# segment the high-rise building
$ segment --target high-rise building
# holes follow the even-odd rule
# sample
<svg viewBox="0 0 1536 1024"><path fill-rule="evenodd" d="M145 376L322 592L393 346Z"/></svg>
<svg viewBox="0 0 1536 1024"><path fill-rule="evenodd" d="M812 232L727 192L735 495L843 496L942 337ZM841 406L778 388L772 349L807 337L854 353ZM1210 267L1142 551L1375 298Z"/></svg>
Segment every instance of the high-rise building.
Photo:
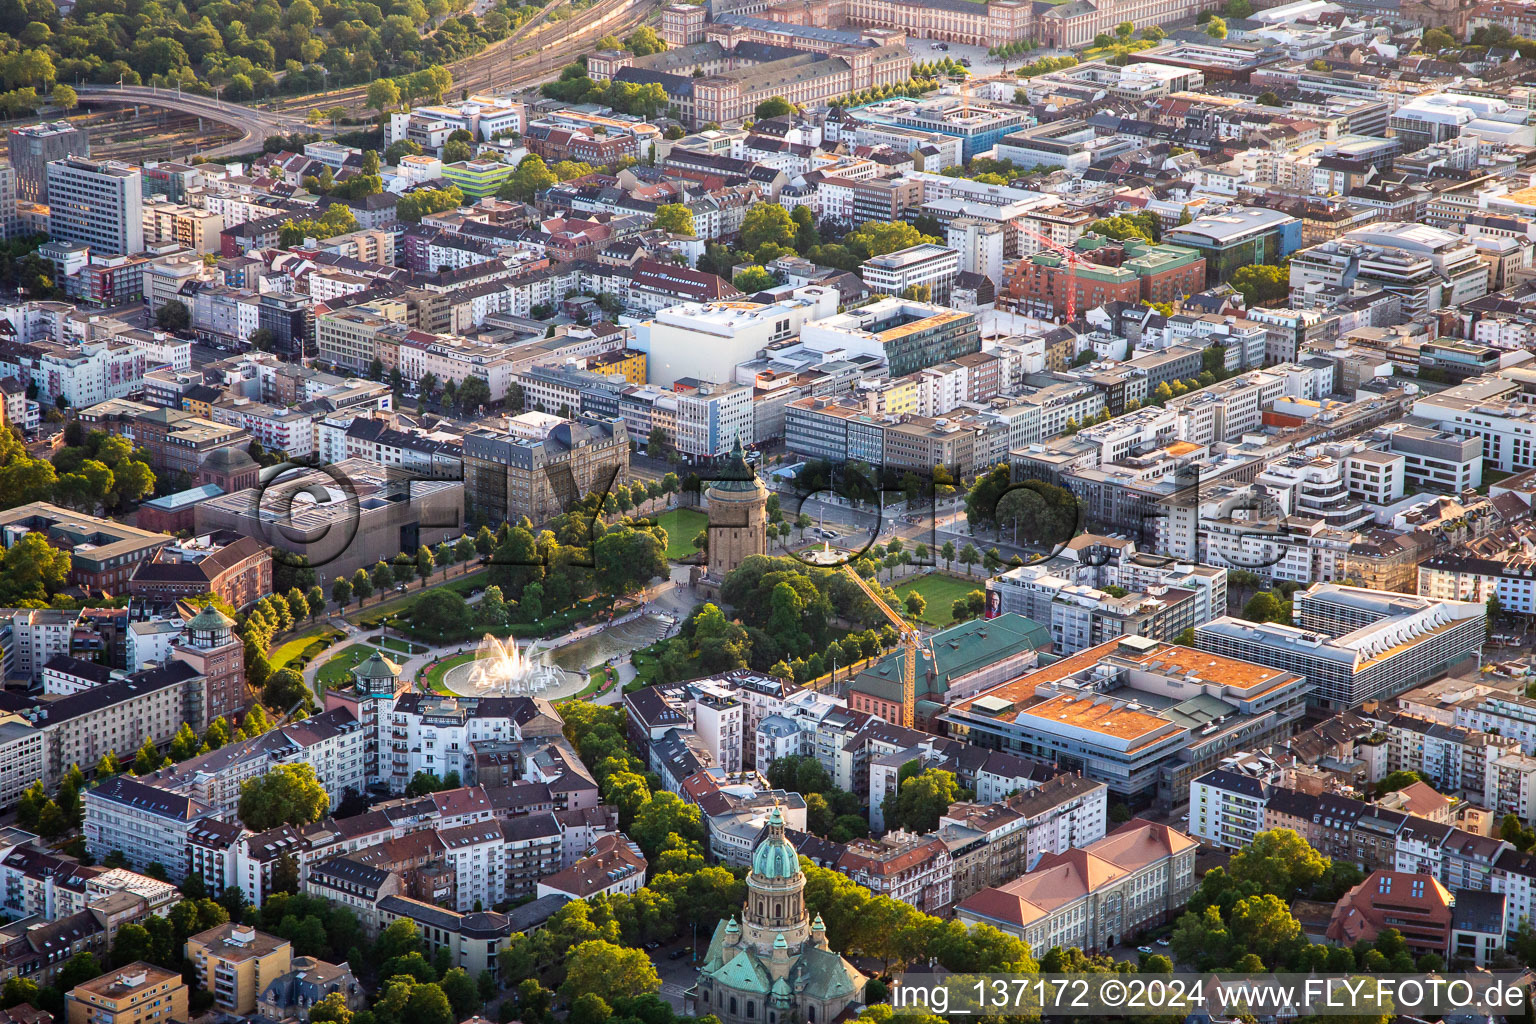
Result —
<svg viewBox="0 0 1536 1024"><path fill-rule="evenodd" d="M88 158L71 156L47 164L47 184L51 237L56 240L86 244L96 255L133 254L143 251L142 185L140 171L135 167L115 161L95 161Z"/></svg>
<svg viewBox="0 0 1536 1024"><path fill-rule="evenodd" d="M63 121L12 128L8 134L8 159L16 175L16 196L23 202L48 203L47 164L73 156L89 156L89 140L86 132Z"/></svg>

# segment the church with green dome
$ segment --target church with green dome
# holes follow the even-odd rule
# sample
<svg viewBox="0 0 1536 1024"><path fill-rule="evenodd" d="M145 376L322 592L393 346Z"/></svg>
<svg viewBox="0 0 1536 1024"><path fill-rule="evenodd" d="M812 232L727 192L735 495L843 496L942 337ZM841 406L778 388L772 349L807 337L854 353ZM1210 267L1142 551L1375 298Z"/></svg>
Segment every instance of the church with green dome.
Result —
<svg viewBox="0 0 1536 1024"><path fill-rule="evenodd" d="M805 880L795 848L785 836L785 820L776 806L768 819L766 833L754 850L747 882L748 894L740 922L734 917L718 925L709 945L697 984L685 993L686 1012L693 1015L713 1014L725 1024L828 1024L852 1004L862 1003L866 978L846 960L829 948L821 916L810 922L804 903Z"/></svg>

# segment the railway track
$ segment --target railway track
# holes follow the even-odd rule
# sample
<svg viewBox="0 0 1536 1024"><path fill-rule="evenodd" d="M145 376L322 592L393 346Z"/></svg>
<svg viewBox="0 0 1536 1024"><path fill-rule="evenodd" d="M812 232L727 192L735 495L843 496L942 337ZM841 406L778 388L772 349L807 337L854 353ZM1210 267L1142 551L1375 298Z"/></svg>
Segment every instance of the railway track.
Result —
<svg viewBox="0 0 1536 1024"><path fill-rule="evenodd" d="M565 20L551 23L547 18L560 6L561 0L556 0L511 35L449 66L455 90L478 91L534 83L558 73L559 69L590 49L592 42L606 34L624 34L643 23L653 10L652 0L603 0ZM355 86L279 101L274 110L285 113L306 112L311 109L343 106L356 109L366 102L366 86ZM525 50L553 34L560 38L542 49Z"/></svg>

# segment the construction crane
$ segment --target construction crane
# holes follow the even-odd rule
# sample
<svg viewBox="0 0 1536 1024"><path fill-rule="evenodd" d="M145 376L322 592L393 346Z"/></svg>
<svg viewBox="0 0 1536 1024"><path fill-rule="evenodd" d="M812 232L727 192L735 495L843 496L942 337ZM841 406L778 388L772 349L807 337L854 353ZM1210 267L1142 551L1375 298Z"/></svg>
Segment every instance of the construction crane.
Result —
<svg viewBox="0 0 1536 1024"><path fill-rule="evenodd" d="M904 647L902 682L902 715L900 724L907 728L915 728L915 689L917 661L923 645L923 640L916 627L891 608L873 587L845 562L841 567L842 572L852 580L896 629ZM931 650L924 653L932 657Z"/></svg>
<svg viewBox="0 0 1536 1024"><path fill-rule="evenodd" d="M1016 219L1008 223L1018 231L1034 239L1046 248L1060 256L1066 265L1067 275L1066 323L1071 324L1075 318L1075 305L1077 284L1076 267L1087 264L1075 250L1025 226Z"/></svg>

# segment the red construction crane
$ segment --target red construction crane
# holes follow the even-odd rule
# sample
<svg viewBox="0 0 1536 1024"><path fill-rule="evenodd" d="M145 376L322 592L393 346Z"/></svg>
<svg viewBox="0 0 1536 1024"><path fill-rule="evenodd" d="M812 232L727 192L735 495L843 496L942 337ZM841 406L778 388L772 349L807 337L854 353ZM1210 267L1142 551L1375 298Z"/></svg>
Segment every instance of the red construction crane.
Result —
<svg viewBox="0 0 1536 1024"><path fill-rule="evenodd" d="M1066 266L1067 274L1066 323L1070 324L1075 318L1076 280L1076 266L1089 264L1075 250L1025 226L1017 220L1009 222L1017 231L1032 238L1048 249L1062 257Z"/></svg>

